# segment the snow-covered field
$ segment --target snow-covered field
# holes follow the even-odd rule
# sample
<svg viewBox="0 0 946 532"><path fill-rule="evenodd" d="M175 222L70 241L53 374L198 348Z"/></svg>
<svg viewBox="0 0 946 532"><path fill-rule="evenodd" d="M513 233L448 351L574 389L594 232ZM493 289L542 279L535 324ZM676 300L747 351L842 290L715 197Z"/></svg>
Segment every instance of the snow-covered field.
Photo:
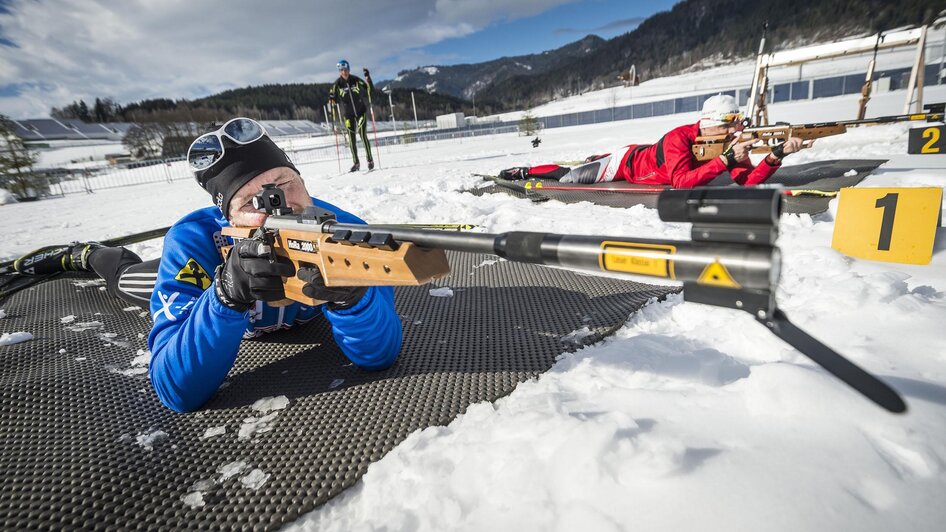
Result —
<svg viewBox="0 0 946 532"><path fill-rule="evenodd" d="M907 398L910 412L893 416L868 402L759 326L747 314L682 302L680 296L643 308L611 339L562 357L552 370L494 404L476 404L449 425L418 431L372 467L356 486L295 525L305 530L939 530L946 518L946 348L946 233L941 229L932 265L908 266L849 259L830 248L836 205L827 214L782 216L783 274L777 298L788 315L804 329L891 384ZM653 209L613 209L589 204L533 203L498 194L480 198L455 191L481 183L470 172L492 172L514 165L580 158L624 143L650 141L686 119L678 116L548 130L535 150L523 136L507 135L426 143L380 154L381 169L369 174L338 175L335 160L300 166L311 193L378 223L459 222L476 224L488 231L531 230L687 239L689 225L661 223ZM166 225L211 201L193 181L127 187L30 203L0 206L4 227L0 257L13 257L41 244L105 238ZM860 186L945 186L946 156L906 156L906 125L865 128L818 142L813 149L787 159L790 164L837 158L884 158L891 159ZM857 104L854 96L773 106L772 119L795 121L852 117ZM884 94L871 101L871 115L899 113L903 92ZM160 241L134 247L146 259L160 254ZM946 100L946 88L927 90L927 101Z"/></svg>

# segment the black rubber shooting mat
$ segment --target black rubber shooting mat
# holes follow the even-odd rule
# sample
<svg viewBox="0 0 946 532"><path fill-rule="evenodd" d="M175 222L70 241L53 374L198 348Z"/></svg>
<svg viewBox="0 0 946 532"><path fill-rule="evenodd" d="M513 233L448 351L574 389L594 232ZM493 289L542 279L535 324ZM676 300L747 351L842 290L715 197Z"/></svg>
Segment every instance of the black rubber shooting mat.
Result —
<svg viewBox="0 0 946 532"><path fill-rule="evenodd" d="M447 424L474 402L496 399L511 392L516 385L549 369L558 355L609 336L651 298L661 298L677 289L654 286L499 260L493 256L450 253L453 274L431 286L397 288L396 304L404 326L404 343L398 363L386 372L368 373L353 367L335 345L325 319L245 342L228 381L200 413L176 414L160 405L141 366L130 365L138 349L144 348L151 323L148 313L109 297L98 283L79 287L90 278L64 276L23 290L6 301L0 332L29 331L34 340L0 348L0 523L2 529L148 528L173 529L243 528L274 529L290 523L355 483L369 466L418 428ZM286 395L289 406L267 413L251 408L258 399ZM433 297L430 288L452 287L453 297ZM202 439L208 429L223 426L227 433ZM238 432L255 427L257 432L242 440Z"/></svg>
<svg viewBox="0 0 946 532"><path fill-rule="evenodd" d="M621 208L627 208L640 205L650 208L656 208L659 192L653 190L661 185L639 185L622 181L587 185L563 184L555 180L545 179L540 181L547 186L576 186L587 188L587 191L562 191L543 189L521 190L526 181L514 181L509 185L494 184L465 191L478 196L491 193L503 193L536 201L551 199L567 203L576 203L585 201L599 205ZM830 160L780 168L765 184L779 184L791 189L837 192L842 188L855 186L887 160ZM783 212L815 214L827 210L831 197L817 195L785 196ZM707 186L736 186L727 172L712 181ZM642 193L595 191L602 188L617 188L629 190L642 189Z"/></svg>

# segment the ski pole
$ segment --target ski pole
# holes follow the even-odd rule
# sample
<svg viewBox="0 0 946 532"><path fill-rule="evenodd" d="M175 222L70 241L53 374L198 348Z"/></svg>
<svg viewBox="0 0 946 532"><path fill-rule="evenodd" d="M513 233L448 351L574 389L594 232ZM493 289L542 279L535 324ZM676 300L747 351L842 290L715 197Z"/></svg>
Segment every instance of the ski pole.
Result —
<svg viewBox="0 0 946 532"><path fill-rule="evenodd" d="M341 174L341 170L340 155L338 139L336 127L336 120L335 105L331 100L328 105L331 107L332 117L332 126L335 143L339 174Z"/></svg>
<svg viewBox="0 0 946 532"><path fill-rule="evenodd" d="M376 157L378 161L378 167L380 170L380 149L378 141L376 128L374 110L373 112L372 94L373 84L369 84L367 81L369 78L367 67L364 70L366 81L367 91L369 103L369 109L371 117L372 126L375 145Z"/></svg>
<svg viewBox="0 0 946 532"><path fill-rule="evenodd" d="M373 105L371 103L370 88L369 90L369 109L371 117L372 126L375 144L376 157L378 161L378 167L380 170L380 152L375 122L375 117L373 109Z"/></svg>

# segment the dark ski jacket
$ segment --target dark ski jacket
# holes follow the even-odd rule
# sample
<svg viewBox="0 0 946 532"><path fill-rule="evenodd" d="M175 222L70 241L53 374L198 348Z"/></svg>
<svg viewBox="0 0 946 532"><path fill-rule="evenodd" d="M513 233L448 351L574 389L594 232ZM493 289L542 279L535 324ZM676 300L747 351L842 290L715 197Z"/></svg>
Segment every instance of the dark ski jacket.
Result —
<svg viewBox="0 0 946 532"><path fill-rule="evenodd" d="M366 370L384 369L392 365L400 350L402 339L402 326L393 304L393 288L372 286L353 308L337 311L295 303L284 307L272 307L260 300L246 312L237 312L221 304L214 293L213 278L215 268L223 262L218 248L233 243L229 238L221 236L220 231L229 224L217 207L207 207L193 212L178 221L167 234L150 306L154 324L147 339L152 355L148 376L161 402L178 412L196 410L213 396L234 364L242 339L308 322L321 313L329 321L337 345L354 364ZM365 223L359 218L332 205L312 198L316 206L335 212L340 223Z"/></svg>
<svg viewBox="0 0 946 532"><path fill-rule="evenodd" d="M690 188L705 185L727 170L726 165L717 157L707 161L697 161L693 155L691 149L699 132L699 123L677 127L663 136L656 144L645 147L630 146L615 178L637 183L670 185L676 188ZM728 170L733 180L740 185L754 185L764 182L775 173L781 163L772 161L768 156L754 168L748 158ZM627 158L632 158L628 165Z"/></svg>
<svg viewBox="0 0 946 532"><path fill-rule="evenodd" d="M364 115L366 111L365 99L369 98L368 93L373 90L373 86L370 76L366 76L367 82L351 73L346 81L340 75L331 88L329 94L335 98L341 109L341 113L344 118L349 119Z"/></svg>

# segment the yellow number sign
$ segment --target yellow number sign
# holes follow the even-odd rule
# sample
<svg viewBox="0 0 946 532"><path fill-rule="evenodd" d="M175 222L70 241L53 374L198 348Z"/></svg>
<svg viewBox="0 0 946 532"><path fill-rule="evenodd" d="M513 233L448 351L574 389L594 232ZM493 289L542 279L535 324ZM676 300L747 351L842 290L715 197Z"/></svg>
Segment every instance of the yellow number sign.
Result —
<svg viewBox="0 0 946 532"><path fill-rule="evenodd" d="M942 154L946 153L946 126L942 125L932 125L923 127L910 129L908 137L908 154Z"/></svg>
<svg viewBox="0 0 946 532"><path fill-rule="evenodd" d="M871 260L916 264L928 264L931 259L936 230L940 222L943 188L845 188L841 190L832 243L832 247L846 255Z"/></svg>

